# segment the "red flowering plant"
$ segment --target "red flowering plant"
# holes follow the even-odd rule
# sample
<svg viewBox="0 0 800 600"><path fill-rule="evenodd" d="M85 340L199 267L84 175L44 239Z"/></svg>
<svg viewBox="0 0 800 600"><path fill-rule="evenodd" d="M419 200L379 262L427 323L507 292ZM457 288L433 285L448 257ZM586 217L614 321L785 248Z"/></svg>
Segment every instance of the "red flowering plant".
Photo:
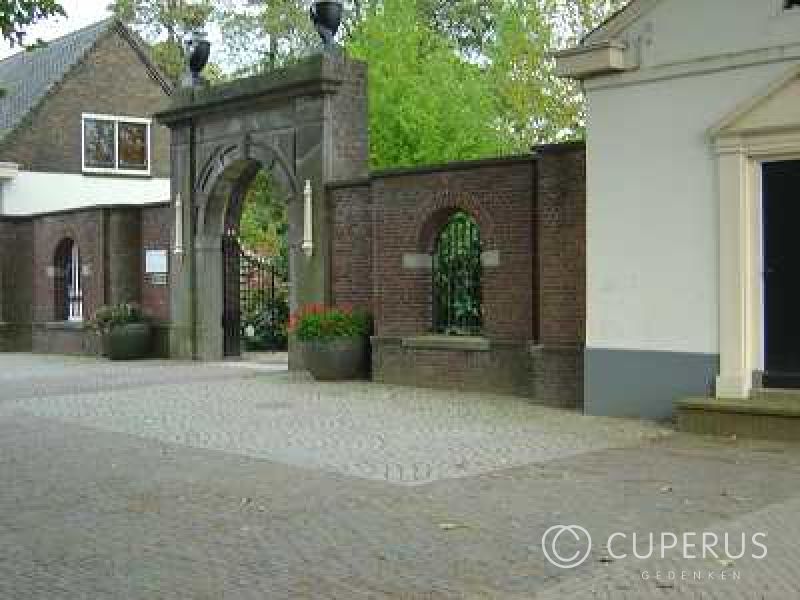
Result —
<svg viewBox="0 0 800 600"><path fill-rule="evenodd" d="M355 309L349 306L327 307L321 304L310 304L302 307L291 315L289 323L289 333L302 341L330 340L339 338L362 337L370 334L372 324L370 315L363 311Z"/></svg>

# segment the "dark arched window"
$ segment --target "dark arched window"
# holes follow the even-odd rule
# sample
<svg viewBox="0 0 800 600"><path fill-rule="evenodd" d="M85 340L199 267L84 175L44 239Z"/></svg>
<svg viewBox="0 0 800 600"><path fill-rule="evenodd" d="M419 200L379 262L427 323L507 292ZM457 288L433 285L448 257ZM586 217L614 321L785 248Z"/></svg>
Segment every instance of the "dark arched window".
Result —
<svg viewBox="0 0 800 600"><path fill-rule="evenodd" d="M58 321L83 321L83 304L81 263L79 249L72 239L63 239L57 247L54 259L54 318Z"/></svg>
<svg viewBox="0 0 800 600"><path fill-rule="evenodd" d="M454 335L468 335L478 333L482 328L481 285L481 244L479 227L475 219L465 212L459 210L450 217L436 239L433 260L433 322L435 332Z"/></svg>

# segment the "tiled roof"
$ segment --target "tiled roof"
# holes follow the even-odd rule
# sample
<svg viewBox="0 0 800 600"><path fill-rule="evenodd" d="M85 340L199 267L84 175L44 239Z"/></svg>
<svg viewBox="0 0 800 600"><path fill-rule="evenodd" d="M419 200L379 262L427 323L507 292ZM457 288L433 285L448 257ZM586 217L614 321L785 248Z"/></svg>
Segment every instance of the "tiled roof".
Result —
<svg viewBox="0 0 800 600"><path fill-rule="evenodd" d="M51 41L44 47L30 52L22 51L0 62L0 86L5 92L4 97L0 98L0 140L16 128L25 117L46 95L52 87L60 82L72 67L78 63L96 43L115 23L115 19L106 19L58 39Z"/></svg>

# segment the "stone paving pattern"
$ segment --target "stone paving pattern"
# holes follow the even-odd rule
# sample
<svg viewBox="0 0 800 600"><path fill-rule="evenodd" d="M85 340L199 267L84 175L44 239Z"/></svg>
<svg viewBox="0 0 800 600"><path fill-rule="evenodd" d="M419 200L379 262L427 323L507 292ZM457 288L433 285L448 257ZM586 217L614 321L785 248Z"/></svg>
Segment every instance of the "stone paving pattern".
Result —
<svg viewBox="0 0 800 600"><path fill-rule="evenodd" d="M792 598L799 597L800 445L669 435L657 425L589 418L517 404L511 398L452 395L370 385L318 386L302 378L241 367L155 363L116 365L91 360L2 355L0 381L0 600L319 598L331 599L704 598ZM734 564L683 560L609 561L597 547L585 564L567 572L547 563L540 546L542 533L554 524L581 524L599 541L615 531L766 531L769 554L765 561L737 560ZM738 582L672 582L641 579L642 570L739 570ZM444 465L422 481L409 481L407 475L380 480L373 468L386 459L407 465L423 461ZM465 455L471 457L462 473L453 461ZM282 454L278 441L297 444ZM373 469L350 469L353 461Z"/></svg>

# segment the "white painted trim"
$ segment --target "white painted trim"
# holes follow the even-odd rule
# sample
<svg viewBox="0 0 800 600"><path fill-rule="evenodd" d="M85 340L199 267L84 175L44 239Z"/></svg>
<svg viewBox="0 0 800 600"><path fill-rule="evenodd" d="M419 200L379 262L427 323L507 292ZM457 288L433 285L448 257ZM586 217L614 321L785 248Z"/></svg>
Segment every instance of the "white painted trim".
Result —
<svg viewBox="0 0 800 600"><path fill-rule="evenodd" d="M800 122L792 130L785 128L780 132L747 133L734 137L726 136L717 140L716 147L718 175L720 238L720 280L719 284L720 312L719 321L720 349L720 373L717 379L716 397L735 398L747 398L751 392L753 371L763 370L765 348L764 311L762 203L763 198L760 173L763 163L782 160L800 159Z"/></svg>
<svg viewBox="0 0 800 600"><path fill-rule="evenodd" d="M109 115L90 113L83 113L81 121L81 161L83 174L103 174L150 177L152 169L152 157L151 153L152 137L152 119L147 118ZM87 120L96 120L113 121L115 129L115 161L117 166L112 168L87 167L85 163L86 156L85 139L85 124ZM147 170L119 168L120 157L119 148L119 127L120 123L142 124L146 126L147 152Z"/></svg>
<svg viewBox="0 0 800 600"><path fill-rule="evenodd" d="M800 66L793 66L785 75L770 85L760 93L744 102L739 105L710 129L710 136L714 138L725 134L727 130L733 127L735 123L757 108L759 104L764 102L781 91L787 85L800 76ZM741 130L731 132L735 135L740 134Z"/></svg>
<svg viewBox="0 0 800 600"><path fill-rule="evenodd" d="M800 59L800 43L766 47L740 52L707 57L672 63L668 63L635 71L601 76L584 80L583 84L587 91L618 88L634 85L704 75L766 64L795 62Z"/></svg>
<svg viewBox="0 0 800 600"><path fill-rule="evenodd" d="M96 177L88 177L82 174L47 173L20 171L15 179L2 182L3 215L29 216L68 210L90 208L95 206L132 205L144 205L170 202L170 180L166 178Z"/></svg>
<svg viewBox="0 0 800 600"><path fill-rule="evenodd" d="M582 44L596 44L612 38L617 37L641 18L652 11L663 0L633 0L620 11L585 37Z"/></svg>
<svg viewBox="0 0 800 600"><path fill-rule="evenodd" d="M14 163L6 162L0 162L0 180L7 180L14 179L18 175L19 171L19 165Z"/></svg>
<svg viewBox="0 0 800 600"><path fill-rule="evenodd" d="M556 61L556 74L561 77L567 77L581 79L592 77L604 74L624 72L638 68L638 64L634 64L626 57L626 46L618 42L606 42L606 43L563 51L555 55Z"/></svg>

